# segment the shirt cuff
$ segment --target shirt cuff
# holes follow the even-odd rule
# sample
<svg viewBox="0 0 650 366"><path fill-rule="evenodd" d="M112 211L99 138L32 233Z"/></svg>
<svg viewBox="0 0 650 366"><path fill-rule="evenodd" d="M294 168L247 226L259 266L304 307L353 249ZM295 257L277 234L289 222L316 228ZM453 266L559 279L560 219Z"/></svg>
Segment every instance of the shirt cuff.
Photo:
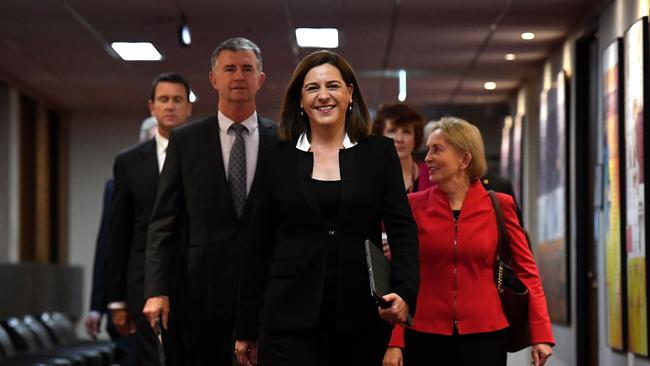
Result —
<svg viewBox="0 0 650 366"><path fill-rule="evenodd" d="M124 309L128 307L127 306L126 302L122 301L117 301L119 302L112 302L107 305L107 309L112 310Z"/></svg>

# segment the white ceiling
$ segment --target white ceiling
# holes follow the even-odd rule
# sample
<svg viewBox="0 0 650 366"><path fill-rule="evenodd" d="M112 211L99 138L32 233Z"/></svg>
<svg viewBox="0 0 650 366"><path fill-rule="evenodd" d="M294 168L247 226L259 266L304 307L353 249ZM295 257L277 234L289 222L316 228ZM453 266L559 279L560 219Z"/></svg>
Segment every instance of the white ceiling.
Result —
<svg viewBox="0 0 650 366"><path fill-rule="evenodd" d="M65 111L81 111L146 112L146 101L151 81L157 74L168 71L179 72L189 80L199 97L194 115L213 113L216 107L216 94L208 83L209 58L213 48L225 38L244 36L256 42L262 49L267 82L258 96L258 108L262 114L273 117L287 81L298 59L311 50L300 50L294 46L293 27L337 27L342 33L342 43L338 52L348 59L359 75L361 88L370 106L397 99L397 79L386 75L386 70L406 69L408 73L408 103L421 107L428 104L468 104L503 102L510 98L524 79L537 71L549 51L560 45L567 32L579 26L603 9L609 0L277 0L209 1L205 0L7 0L0 2L0 77L5 80ZM163 62L126 62L112 57L105 48L112 41L151 41L165 56ZM179 46L177 35L182 9L192 30L193 44L189 49ZM533 31L537 35L533 41L522 41L519 35L525 31ZM497 82L497 90L483 90L483 83L489 80ZM504 60L505 53L516 53L517 60L510 62Z"/></svg>

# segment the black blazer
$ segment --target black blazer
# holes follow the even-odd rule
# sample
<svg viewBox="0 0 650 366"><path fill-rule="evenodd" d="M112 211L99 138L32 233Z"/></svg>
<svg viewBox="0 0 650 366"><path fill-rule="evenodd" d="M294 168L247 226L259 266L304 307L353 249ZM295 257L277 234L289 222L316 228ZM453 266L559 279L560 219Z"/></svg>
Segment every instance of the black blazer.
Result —
<svg viewBox="0 0 650 366"><path fill-rule="evenodd" d="M217 117L213 116L175 129L171 132L165 164L160 179L155 207L150 221L146 260L146 276L145 293L146 297L169 295L172 281L172 265L174 257L181 256L181 263L176 310L180 310L180 315L184 320L233 322L237 295L243 234L249 223L252 199L248 199L241 219L237 218L227 181L222 155ZM259 117L259 151L277 141L276 125L268 120ZM252 187L258 184L255 177ZM180 231L182 237L174 238ZM258 155L258 166L262 156Z"/></svg>
<svg viewBox="0 0 650 366"><path fill-rule="evenodd" d="M144 305L144 269L147 228L155 200L159 174L155 139L151 139L128 149L122 152L116 157L114 165L114 188L112 200L109 231L107 263L108 289L107 302L126 301L129 311L133 314L140 314Z"/></svg>
<svg viewBox="0 0 650 366"><path fill-rule="evenodd" d="M360 141L356 146L340 151L341 195L340 214L337 226L329 226L321 215L315 190L309 182L313 168L313 154L296 149L294 141L277 144L265 152L258 176L257 206L248 240L243 266L236 332L237 339L256 339L259 326L271 332L303 330L316 326L319 320L326 269L326 248L335 244L339 257L337 324L338 329L362 328L380 320L375 302L371 296L363 243L368 238L376 245L381 245L382 219L390 240L392 255L392 290L401 296L409 305L411 313L414 313L419 282L417 231L406 196L398 157L392 141L384 137L372 136Z"/></svg>

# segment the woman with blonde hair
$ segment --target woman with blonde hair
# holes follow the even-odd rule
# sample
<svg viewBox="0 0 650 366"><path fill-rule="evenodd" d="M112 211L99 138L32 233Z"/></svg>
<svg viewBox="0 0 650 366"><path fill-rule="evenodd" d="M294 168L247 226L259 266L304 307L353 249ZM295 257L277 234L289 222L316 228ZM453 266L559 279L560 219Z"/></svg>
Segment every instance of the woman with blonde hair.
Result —
<svg viewBox="0 0 650 366"><path fill-rule="evenodd" d="M447 365L506 365L506 333L508 324L494 279L494 268L497 250L498 232L495 211L490 197L478 178L484 175L486 170L483 141L479 130L473 125L459 118L447 117L435 122L426 145L428 150L425 160L433 186L427 190L410 194L408 198L418 228L420 271L420 286L413 326L409 328L395 327L383 364L411 366L436 364ZM511 196L497 192L496 196L501 207L510 244L514 272L529 291L529 318L534 366L543 365L552 352L554 342L544 294L537 267L516 214L515 205Z"/></svg>

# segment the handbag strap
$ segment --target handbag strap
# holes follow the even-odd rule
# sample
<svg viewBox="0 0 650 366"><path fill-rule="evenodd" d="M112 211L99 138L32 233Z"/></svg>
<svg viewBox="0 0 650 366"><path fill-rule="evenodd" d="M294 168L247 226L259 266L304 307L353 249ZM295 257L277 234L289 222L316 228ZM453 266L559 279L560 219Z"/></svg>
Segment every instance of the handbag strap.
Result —
<svg viewBox="0 0 650 366"><path fill-rule="evenodd" d="M501 260L506 263L510 263L511 257L509 238L508 234L506 230L503 216L499 201L496 195L494 190L489 190L488 193L492 202L495 213L497 223L498 231L498 241L497 260Z"/></svg>

